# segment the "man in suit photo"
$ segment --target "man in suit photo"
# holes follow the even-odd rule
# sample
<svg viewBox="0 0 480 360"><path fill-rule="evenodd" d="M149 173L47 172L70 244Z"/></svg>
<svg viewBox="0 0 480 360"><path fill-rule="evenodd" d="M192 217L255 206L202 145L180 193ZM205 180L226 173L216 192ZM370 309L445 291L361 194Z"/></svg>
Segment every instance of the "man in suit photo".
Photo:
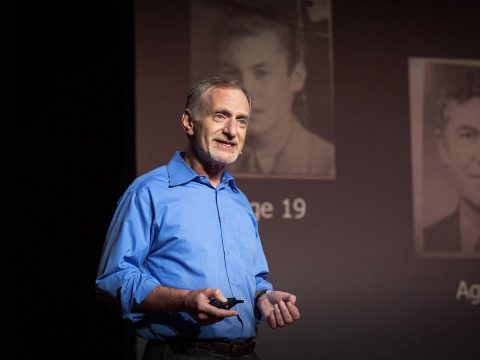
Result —
<svg viewBox="0 0 480 360"><path fill-rule="evenodd" d="M424 229L424 235L423 252L431 254L454 254L464 257L480 257L480 67L470 66L465 66L458 73L462 76L451 76L452 81L440 91L437 100L438 119L434 137L440 160L447 168L458 195L458 203L453 211Z"/></svg>

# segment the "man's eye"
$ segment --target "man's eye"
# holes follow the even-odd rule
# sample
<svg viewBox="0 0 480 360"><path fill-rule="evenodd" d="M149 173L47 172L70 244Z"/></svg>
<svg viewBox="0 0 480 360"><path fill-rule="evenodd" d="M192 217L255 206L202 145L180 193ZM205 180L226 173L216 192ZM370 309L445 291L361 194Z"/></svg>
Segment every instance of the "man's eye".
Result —
<svg viewBox="0 0 480 360"><path fill-rule="evenodd" d="M467 131L463 131L459 133L459 137L468 140L472 140L477 138L479 134L477 133L479 132Z"/></svg>
<svg viewBox="0 0 480 360"><path fill-rule="evenodd" d="M242 119L237 119L237 122L240 124L238 125L245 126L246 126L248 122L247 119L246 119L240 118Z"/></svg>
<svg viewBox="0 0 480 360"><path fill-rule="evenodd" d="M215 114L214 116L215 120L221 121L225 119L225 116L222 114Z"/></svg>
<svg viewBox="0 0 480 360"><path fill-rule="evenodd" d="M260 79L265 77L269 75L269 72L265 70L255 70L255 77Z"/></svg>

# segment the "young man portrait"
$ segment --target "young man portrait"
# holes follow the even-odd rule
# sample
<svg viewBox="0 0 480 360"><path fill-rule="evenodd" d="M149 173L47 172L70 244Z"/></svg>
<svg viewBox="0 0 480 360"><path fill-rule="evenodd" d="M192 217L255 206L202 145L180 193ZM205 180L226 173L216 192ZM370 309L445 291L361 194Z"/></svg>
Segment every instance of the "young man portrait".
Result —
<svg viewBox="0 0 480 360"><path fill-rule="evenodd" d="M423 249L425 253L438 254L456 254L460 256L475 257L480 257L480 67L468 66L458 67L461 71L457 71L457 76L452 76L449 82L440 90L437 100L438 120L434 135L440 161L447 169L458 197L458 203L452 212L427 227L424 232L424 240Z"/></svg>
<svg viewBox="0 0 480 360"><path fill-rule="evenodd" d="M252 95L252 116L249 126L249 137L239 159L228 168L234 175L244 177L335 179L335 154L333 140L322 135L318 124L331 122L331 97L329 81L317 81L318 73L324 74L323 79L330 75L329 65L321 61L306 63L305 28L308 24L311 32L318 36L312 44L322 44L326 47L330 40L327 34L327 9L309 16L303 2L289 1L279 1L273 6L271 1L264 1L248 2L223 1L225 7L220 11L213 32L212 48L215 56L210 71L216 74L237 78L241 80ZM319 58L327 58L327 49L323 47ZM191 36L197 36L193 30ZM320 108L325 111L316 111Z"/></svg>

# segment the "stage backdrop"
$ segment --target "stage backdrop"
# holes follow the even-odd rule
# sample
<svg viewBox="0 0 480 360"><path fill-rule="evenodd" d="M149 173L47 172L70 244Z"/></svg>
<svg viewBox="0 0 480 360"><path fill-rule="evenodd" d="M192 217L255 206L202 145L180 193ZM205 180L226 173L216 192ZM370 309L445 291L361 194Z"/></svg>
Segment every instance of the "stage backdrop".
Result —
<svg viewBox="0 0 480 360"><path fill-rule="evenodd" d="M420 229L440 213L432 199L446 197L444 179L435 175L441 171L424 131L432 131L432 124L417 107L426 103L423 84L429 79L423 66L437 62L477 67L480 60L478 2L465 0L406 2L321 0L297 3L293 1L268 2L270 11L260 13L273 18L276 10L294 4L293 18L279 17L275 19L295 27L300 36L307 77L304 92L309 121L304 124L306 130L329 141L334 150L334 176L268 175L256 177L238 173L237 183L248 196L258 217L260 233L271 270L270 279L276 288L295 293L302 316L293 326L277 330L260 325L257 352L265 359L474 359L480 352L478 337L480 326L480 260L477 253L466 256L423 256ZM215 21L229 22L230 18L218 16L226 1L183 1L167 2L137 0L135 4L136 114L137 175L168 162L174 150L182 150L186 142L180 121L188 88L196 81L217 71L215 41L210 35ZM251 5L263 2L229 1L241 10L256 11ZM418 204L429 204L430 210L422 214Z"/></svg>

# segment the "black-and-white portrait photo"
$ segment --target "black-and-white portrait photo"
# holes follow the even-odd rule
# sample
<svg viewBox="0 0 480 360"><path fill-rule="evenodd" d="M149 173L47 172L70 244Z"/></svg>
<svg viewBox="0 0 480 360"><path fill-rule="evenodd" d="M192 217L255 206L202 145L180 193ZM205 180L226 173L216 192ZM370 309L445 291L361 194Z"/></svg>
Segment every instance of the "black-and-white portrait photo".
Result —
<svg viewBox="0 0 480 360"><path fill-rule="evenodd" d="M255 178L335 179L335 155L333 122L332 41L330 6L329 0L305 1L301 0L277 1L266 0L248 1L220 0L193 0L191 6L191 45L191 72L192 82L213 75L227 75L238 79L243 82L253 99L251 118L248 125L248 138L241 156L228 170L237 177Z"/></svg>
<svg viewBox="0 0 480 360"><path fill-rule="evenodd" d="M421 256L480 258L480 61L474 60L411 58L409 63L413 169L415 232L416 253Z"/></svg>

